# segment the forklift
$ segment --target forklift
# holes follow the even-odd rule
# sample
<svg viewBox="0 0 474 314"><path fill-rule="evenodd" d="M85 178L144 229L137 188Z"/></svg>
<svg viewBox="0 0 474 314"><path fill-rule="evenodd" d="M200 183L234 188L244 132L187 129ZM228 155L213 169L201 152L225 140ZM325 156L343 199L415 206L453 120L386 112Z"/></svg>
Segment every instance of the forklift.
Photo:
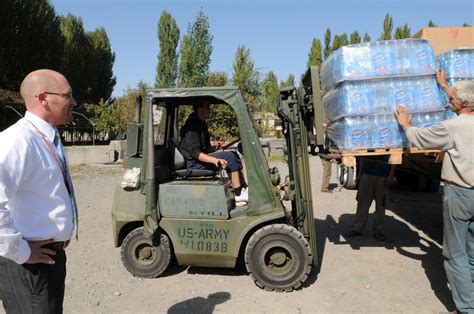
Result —
<svg viewBox="0 0 474 314"><path fill-rule="evenodd" d="M316 235L312 204L308 151L307 125L305 115L312 114L312 108L301 108L294 89L282 90L277 108L286 141L286 157L290 173L282 184L278 169L269 167L247 105L239 89L235 87L205 87L201 88L146 89L144 100L137 98L134 122L128 124L126 152L124 163L125 170L139 169L138 186L130 188L117 185L113 199L112 214L114 245L121 248L121 259L126 269L134 276L144 278L155 278L163 274L173 260L182 266L234 268L238 262L244 262L248 272L257 286L268 291L288 292L298 288L305 282L313 266L317 264ZM202 103L229 106L235 112L239 130L239 137L229 144L241 146L249 190L249 200L245 206L236 206L234 192L225 171L218 171L186 169L185 161L179 151L179 114L183 107Z"/></svg>

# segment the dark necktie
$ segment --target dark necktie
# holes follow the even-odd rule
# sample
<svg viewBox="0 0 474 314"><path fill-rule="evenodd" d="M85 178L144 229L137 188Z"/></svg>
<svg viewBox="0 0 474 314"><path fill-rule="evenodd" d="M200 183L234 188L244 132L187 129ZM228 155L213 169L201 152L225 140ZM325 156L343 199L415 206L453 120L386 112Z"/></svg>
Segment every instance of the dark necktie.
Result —
<svg viewBox="0 0 474 314"><path fill-rule="evenodd" d="M54 143L58 157L59 161L61 164L61 169L64 174L65 182L66 187L69 193L71 203L71 207L73 212L73 221L75 229L74 231L77 239L78 237L78 217L77 204L76 200L72 181L68 167L67 162L65 157L64 148L62 144L58 130L55 131Z"/></svg>

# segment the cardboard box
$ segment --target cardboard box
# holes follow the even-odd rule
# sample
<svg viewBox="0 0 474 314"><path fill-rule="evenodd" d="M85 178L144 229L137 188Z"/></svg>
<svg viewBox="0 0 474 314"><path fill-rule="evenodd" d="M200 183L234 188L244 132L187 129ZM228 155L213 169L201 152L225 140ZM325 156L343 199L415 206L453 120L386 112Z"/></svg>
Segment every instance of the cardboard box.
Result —
<svg viewBox="0 0 474 314"><path fill-rule="evenodd" d="M458 48L474 48L474 27L429 27L422 29L413 36L413 38L420 38L428 40L433 47L435 56L450 50Z"/></svg>

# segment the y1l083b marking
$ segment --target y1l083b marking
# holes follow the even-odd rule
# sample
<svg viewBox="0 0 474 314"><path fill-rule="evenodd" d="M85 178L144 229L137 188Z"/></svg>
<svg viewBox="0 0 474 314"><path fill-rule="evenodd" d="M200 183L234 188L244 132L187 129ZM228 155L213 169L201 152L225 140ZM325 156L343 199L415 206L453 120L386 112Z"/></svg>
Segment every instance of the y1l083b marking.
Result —
<svg viewBox="0 0 474 314"><path fill-rule="evenodd" d="M187 228L178 228L178 236L180 239L180 244L184 246L186 250L187 249L206 252L216 252L227 253L227 242L229 234L229 230L224 229L204 228L200 228L196 229L189 227Z"/></svg>

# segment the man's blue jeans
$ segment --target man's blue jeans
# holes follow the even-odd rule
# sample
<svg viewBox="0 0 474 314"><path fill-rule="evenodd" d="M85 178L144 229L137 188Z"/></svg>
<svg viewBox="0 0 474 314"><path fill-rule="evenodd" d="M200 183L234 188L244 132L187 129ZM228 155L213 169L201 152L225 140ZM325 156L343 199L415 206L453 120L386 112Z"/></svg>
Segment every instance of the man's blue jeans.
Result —
<svg viewBox="0 0 474 314"><path fill-rule="evenodd" d="M473 219L474 215L474 189L469 189L447 184L444 188L443 207L444 207L443 216L444 227L443 246L444 265L446 273L450 286L454 302L458 310L462 312L474 313L474 223Z"/></svg>
<svg viewBox="0 0 474 314"><path fill-rule="evenodd" d="M217 151L219 152L214 152L207 155L220 159L225 159L228 163L226 170L231 173L236 171L240 171L242 168L242 164L240 159L236 152L229 151ZM201 162L193 159L191 160L187 160L187 168L204 170L206 169L216 171L219 169L213 164Z"/></svg>

